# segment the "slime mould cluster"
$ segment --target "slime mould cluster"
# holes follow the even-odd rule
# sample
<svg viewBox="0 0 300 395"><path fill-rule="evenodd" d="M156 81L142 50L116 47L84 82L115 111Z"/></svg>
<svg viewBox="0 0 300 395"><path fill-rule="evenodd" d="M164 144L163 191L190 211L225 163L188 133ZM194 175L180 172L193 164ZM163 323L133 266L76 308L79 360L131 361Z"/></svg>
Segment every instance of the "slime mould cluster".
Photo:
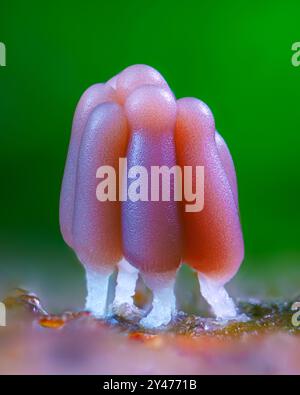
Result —
<svg viewBox="0 0 300 395"><path fill-rule="evenodd" d="M140 319L145 328L155 328L169 324L176 309L174 290L177 273L182 264L186 264L197 272L201 292L217 318L235 318L236 312L235 305L223 286L236 275L244 256L244 243L239 214L237 181L234 164L228 146L217 130L212 112L204 102L193 97L176 98L167 82L158 71L147 65L132 65L104 83L91 85L83 94L76 107L60 196L60 225L62 236L69 247L73 249L86 271L87 289L86 309L99 318L109 317L112 312L122 314L131 308L133 317L139 314L132 299L139 275L153 294L152 309ZM115 298L112 304L107 303L109 295L109 278L118 269Z"/></svg>

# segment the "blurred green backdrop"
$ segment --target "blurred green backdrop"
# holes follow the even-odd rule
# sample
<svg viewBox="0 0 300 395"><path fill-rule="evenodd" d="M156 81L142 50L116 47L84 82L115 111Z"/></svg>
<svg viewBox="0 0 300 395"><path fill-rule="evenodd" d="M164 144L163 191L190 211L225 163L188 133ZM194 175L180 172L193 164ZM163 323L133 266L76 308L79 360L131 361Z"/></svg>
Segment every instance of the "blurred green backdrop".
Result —
<svg viewBox="0 0 300 395"><path fill-rule="evenodd" d="M0 40L7 46L7 67L0 68L0 109L1 219L0 226L2 283L21 282L42 288L44 282L50 283L50 290L63 289L67 280L84 295L83 273L72 253L65 245L59 232L58 215L59 194L74 108L81 94L89 85L106 80L127 66L136 63L146 63L158 69L165 77L178 97L195 96L205 101L214 112L217 127L228 143L236 164L239 184L240 204L246 247L246 259L239 276L259 279L274 276L281 283L289 271L296 282L300 255L299 236L300 213L299 208L299 138L300 68L291 66L292 43L300 40L300 1L254 1L250 2L210 1L105 1L65 2L11 1L3 0L0 11Z"/></svg>

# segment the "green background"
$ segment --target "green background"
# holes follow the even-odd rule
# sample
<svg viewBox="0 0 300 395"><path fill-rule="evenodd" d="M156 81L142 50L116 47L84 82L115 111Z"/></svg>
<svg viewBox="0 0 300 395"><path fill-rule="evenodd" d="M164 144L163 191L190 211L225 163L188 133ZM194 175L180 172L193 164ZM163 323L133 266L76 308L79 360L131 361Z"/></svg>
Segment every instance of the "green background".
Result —
<svg viewBox="0 0 300 395"><path fill-rule="evenodd" d="M300 220L299 201L299 136L300 68L291 66L292 43L300 40L300 1L249 1L245 2L213 1L98 1L93 2L40 2L2 1L0 8L0 40L7 46L7 67L0 69L0 112L1 218L0 222L1 258L0 277L5 287L16 284L32 287L42 294L47 285L52 296L65 292L71 301L83 299L84 289L83 271L72 253L64 243L59 232L58 215L59 195L74 108L82 92L92 83L105 81L130 64L145 63L158 69L166 78L177 97L195 96L205 101L211 108L215 116L217 128L226 140L230 148L237 168L241 214L246 246L246 259L234 285L244 281L252 284L249 289L252 294L262 293L267 288L275 294L282 285L290 292L300 286L299 269L299 224Z"/></svg>

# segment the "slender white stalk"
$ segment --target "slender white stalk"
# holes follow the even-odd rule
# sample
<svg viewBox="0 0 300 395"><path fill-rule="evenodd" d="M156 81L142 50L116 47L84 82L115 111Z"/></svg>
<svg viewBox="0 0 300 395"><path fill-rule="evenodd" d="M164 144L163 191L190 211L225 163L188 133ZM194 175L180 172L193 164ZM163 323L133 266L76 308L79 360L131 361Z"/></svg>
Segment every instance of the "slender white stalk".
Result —
<svg viewBox="0 0 300 395"><path fill-rule="evenodd" d="M216 317L222 319L232 319L237 317L237 311L234 302L230 297L224 287L224 286L219 283L204 276L200 273L198 273L198 277L200 286L200 290L202 295L211 307Z"/></svg>
<svg viewBox="0 0 300 395"><path fill-rule="evenodd" d="M124 258L119 264L118 267L119 268L118 272L114 304L120 304L127 303L131 306L133 303L133 297L135 293L136 283L138 279L138 270L127 262Z"/></svg>
<svg viewBox="0 0 300 395"><path fill-rule="evenodd" d="M87 289L87 293L86 304L85 308L92 313L98 318L105 318L107 314L107 303L109 284L110 277L113 271L108 269L101 271L96 271L88 269L86 271Z"/></svg>
<svg viewBox="0 0 300 395"><path fill-rule="evenodd" d="M142 275L146 285L151 289L153 294L152 309L148 315L141 320L141 325L147 328L152 328L159 327L163 325L167 325L171 320L176 310L176 300L175 296L174 291L176 272L167 272L169 273L149 274L149 273Z"/></svg>

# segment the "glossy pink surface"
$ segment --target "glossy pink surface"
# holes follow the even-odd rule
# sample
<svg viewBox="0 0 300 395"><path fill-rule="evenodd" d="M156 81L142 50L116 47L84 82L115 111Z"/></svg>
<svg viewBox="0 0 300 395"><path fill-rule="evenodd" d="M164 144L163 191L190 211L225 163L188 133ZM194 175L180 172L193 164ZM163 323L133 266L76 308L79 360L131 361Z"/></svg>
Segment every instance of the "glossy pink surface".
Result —
<svg viewBox="0 0 300 395"><path fill-rule="evenodd" d="M74 118L71 138L61 193L60 212L61 229L65 240L75 251L84 265L99 268L106 265L115 265L123 257L143 272L157 273L176 270L181 262L187 263L205 275L224 283L236 273L243 259L244 249L242 233L239 220L237 184L234 166L229 150L224 140L216 131L213 117L208 107L201 101L191 98L176 100L163 77L152 67L137 64L126 69L106 83L94 85L85 92L78 104ZM172 192L170 201L115 201L99 202L96 198L97 179L96 172L98 167L104 165L114 166L118 175L118 159L127 157L129 169L133 165L143 166L148 170L153 166L204 166L205 173L204 208L201 212L189 213L184 210L184 202L174 201ZM175 185L171 181L171 192Z"/></svg>

